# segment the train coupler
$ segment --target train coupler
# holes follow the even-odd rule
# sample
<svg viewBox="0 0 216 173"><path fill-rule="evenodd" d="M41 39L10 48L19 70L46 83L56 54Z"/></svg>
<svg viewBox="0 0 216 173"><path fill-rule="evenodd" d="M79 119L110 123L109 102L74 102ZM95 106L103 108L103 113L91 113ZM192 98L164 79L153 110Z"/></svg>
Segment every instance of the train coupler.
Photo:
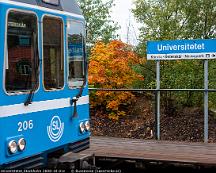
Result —
<svg viewBox="0 0 216 173"><path fill-rule="evenodd" d="M64 169L96 169L95 162L95 158L94 154L90 153L89 154L77 153L69 152L61 156L58 160L58 167Z"/></svg>

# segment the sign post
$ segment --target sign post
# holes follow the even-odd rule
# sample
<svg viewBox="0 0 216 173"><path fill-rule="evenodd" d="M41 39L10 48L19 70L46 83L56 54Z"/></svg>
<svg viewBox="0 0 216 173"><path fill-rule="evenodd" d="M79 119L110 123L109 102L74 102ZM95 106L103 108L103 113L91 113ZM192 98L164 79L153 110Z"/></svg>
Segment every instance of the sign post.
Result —
<svg viewBox="0 0 216 173"><path fill-rule="evenodd" d="M147 60L156 60L156 81L157 85L156 92L156 119L157 123L156 136L159 141L160 138L160 84L160 60L180 60L199 59L203 59L204 61L204 142L208 143L208 91L209 93L208 86L208 60L212 59L216 59L216 39L211 39L207 40L184 40L162 41L151 41L147 42Z"/></svg>
<svg viewBox="0 0 216 173"><path fill-rule="evenodd" d="M157 60L156 63L156 86L157 84L156 88L157 86L156 91L156 123L157 121L156 130L157 135L156 133L157 140L160 140L160 60Z"/></svg>
<svg viewBox="0 0 216 173"><path fill-rule="evenodd" d="M208 60L204 60L204 90L205 88L204 95L204 142L206 142L207 144L208 140Z"/></svg>

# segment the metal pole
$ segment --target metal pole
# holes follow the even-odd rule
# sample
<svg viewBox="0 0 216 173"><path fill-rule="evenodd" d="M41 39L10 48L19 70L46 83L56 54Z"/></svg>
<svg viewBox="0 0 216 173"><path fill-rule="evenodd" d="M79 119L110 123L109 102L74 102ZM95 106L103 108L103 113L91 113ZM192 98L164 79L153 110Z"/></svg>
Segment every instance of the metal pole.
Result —
<svg viewBox="0 0 216 173"><path fill-rule="evenodd" d="M204 142L207 143L208 143L208 60L204 60L204 90L205 88L204 95Z"/></svg>
<svg viewBox="0 0 216 173"><path fill-rule="evenodd" d="M156 61L156 83L157 85L156 90L157 88L156 95L156 119L157 127L156 131L157 129L157 133L156 137L157 135L157 140L160 140L160 61L158 61L160 60Z"/></svg>

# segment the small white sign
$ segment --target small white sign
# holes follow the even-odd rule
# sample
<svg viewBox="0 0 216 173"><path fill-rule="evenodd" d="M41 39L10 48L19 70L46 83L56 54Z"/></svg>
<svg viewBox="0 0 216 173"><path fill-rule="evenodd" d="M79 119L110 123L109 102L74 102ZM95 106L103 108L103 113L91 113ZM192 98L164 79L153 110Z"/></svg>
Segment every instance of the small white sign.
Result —
<svg viewBox="0 0 216 173"><path fill-rule="evenodd" d="M216 57L216 52L211 52L213 53L190 53L184 54L186 53L167 54L148 54L147 57L148 60L170 60L187 59L215 59Z"/></svg>

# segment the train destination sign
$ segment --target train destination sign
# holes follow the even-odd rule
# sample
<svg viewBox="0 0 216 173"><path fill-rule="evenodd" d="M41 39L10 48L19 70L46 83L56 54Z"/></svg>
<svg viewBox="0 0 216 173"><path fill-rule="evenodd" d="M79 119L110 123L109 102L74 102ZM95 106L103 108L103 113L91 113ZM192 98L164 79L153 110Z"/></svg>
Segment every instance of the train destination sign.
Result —
<svg viewBox="0 0 216 173"><path fill-rule="evenodd" d="M202 40L183 40L163 41L151 41L147 42L147 60L170 60L191 59L216 59L216 39L206 39Z"/></svg>

